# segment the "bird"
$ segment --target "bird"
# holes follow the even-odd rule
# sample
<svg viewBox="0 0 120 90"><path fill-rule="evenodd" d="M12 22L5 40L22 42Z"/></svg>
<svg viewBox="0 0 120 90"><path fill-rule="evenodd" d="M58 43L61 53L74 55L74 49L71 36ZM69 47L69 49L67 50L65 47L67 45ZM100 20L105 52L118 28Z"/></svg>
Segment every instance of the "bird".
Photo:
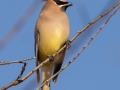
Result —
<svg viewBox="0 0 120 90"><path fill-rule="evenodd" d="M52 62L47 62L46 64L41 67L41 75L43 76L40 76L40 72L38 69L36 72L37 76L37 80L39 84L40 80L41 80L42 84L43 83L53 75L58 72L61 68L66 51L66 47L61 53L58 54L54 57L52 57L52 53L53 54L58 51L61 47L67 43L69 36L70 30L69 21L68 17L66 13L66 9L70 6L72 6L72 3L65 0L43 0L46 1L44 5L36 22L34 35L35 41L35 50L36 62L36 66L37 66L48 58L52 59L54 60L49 60ZM42 90L50 90L50 82L47 82L44 86L43 84ZM53 78L53 82L56 83L58 75L57 76Z"/></svg>

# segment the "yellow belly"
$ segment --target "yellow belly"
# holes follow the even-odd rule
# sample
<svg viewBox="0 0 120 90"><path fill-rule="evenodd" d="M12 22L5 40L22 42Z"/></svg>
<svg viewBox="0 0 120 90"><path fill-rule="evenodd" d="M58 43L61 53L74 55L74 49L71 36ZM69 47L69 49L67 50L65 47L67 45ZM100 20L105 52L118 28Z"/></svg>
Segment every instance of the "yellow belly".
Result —
<svg viewBox="0 0 120 90"><path fill-rule="evenodd" d="M64 35L64 33L61 34L60 32L48 32L50 33L46 32L48 33L42 33L42 36L40 33L40 41L39 46L39 50L40 54L39 52L40 60L40 62L43 62L46 58L47 60L47 55L51 55L60 49L67 40L68 39L68 35Z"/></svg>

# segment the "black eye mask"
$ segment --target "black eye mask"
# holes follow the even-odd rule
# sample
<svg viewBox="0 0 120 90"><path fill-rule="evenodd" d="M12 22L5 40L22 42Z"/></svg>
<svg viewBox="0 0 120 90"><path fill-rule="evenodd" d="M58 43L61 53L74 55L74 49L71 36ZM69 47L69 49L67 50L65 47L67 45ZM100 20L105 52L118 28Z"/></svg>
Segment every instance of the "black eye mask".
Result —
<svg viewBox="0 0 120 90"><path fill-rule="evenodd" d="M64 2L59 0L53 0L55 1L57 5L61 5L68 4L68 2Z"/></svg>

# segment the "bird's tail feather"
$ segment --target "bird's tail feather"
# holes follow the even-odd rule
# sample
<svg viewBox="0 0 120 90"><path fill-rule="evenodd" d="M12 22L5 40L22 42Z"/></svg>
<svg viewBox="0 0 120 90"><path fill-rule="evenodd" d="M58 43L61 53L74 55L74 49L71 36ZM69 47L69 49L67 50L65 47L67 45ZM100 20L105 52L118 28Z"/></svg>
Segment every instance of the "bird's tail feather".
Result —
<svg viewBox="0 0 120 90"><path fill-rule="evenodd" d="M50 85L49 87L46 83L42 88L42 90L50 90Z"/></svg>
<svg viewBox="0 0 120 90"><path fill-rule="evenodd" d="M42 67L42 83L43 83L50 78L52 73L53 67L53 65L46 65ZM42 90L50 90L50 82L47 82L42 88Z"/></svg>

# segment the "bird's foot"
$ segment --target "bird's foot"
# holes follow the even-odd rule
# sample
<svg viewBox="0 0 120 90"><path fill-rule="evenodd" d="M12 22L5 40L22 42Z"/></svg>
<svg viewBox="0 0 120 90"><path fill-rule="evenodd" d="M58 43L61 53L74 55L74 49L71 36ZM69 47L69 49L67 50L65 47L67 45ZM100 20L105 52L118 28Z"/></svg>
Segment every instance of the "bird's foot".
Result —
<svg viewBox="0 0 120 90"><path fill-rule="evenodd" d="M69 40L66 42L67 50L71 48L71 41Z"/></svg>
<svg viewBox="0 0 120 90"><path fill-rule="evenodd" d="M54 61L54 57L51 55L47 55L50 61L50 62Z"/></svg>

